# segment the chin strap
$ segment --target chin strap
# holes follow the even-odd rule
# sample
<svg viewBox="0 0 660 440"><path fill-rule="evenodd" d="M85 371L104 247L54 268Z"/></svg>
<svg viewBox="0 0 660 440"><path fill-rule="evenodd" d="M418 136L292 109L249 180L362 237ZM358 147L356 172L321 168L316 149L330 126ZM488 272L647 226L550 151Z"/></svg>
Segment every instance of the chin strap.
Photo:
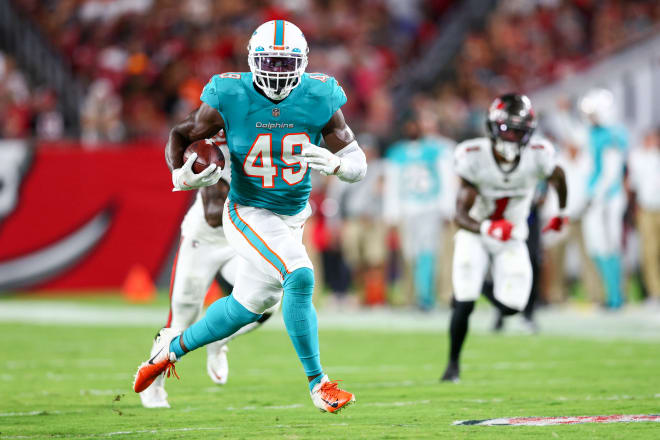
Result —
<svg viewBox="0 0 660 440"><path fill-rule="evenodd" d="M365 154L356 141L355 140L335 154L340 158L340 164L336 173L335 173L340 180L353 183L361 180L365 177L367 170L367 163Z"/></svg>

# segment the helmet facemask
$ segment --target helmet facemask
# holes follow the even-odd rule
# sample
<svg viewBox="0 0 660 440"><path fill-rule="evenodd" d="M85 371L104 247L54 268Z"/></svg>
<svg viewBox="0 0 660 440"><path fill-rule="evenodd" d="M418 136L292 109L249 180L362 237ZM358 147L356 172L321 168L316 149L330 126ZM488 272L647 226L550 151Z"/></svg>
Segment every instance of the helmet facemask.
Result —
<svg viewBox="0 0 660 440"><path fill-rule="evenodd" d="M275 100L281 100L287 97L295 87L299 86L302 75L307 67L307 55L283 52L249 52L248 61L252 73L254 82L264 93L269 98Z"/></svg>
<svg viewBox="0 0 660 440"><path fill-rule="evenodd" d="M521 150L528 142L532 132L529 128L519 128L510 126L503 122L499 123L495 122L491 124L496 127L491 127L491 131L494 135L495 144L495 150L508 162L513 162L520 154Z"/></svg>

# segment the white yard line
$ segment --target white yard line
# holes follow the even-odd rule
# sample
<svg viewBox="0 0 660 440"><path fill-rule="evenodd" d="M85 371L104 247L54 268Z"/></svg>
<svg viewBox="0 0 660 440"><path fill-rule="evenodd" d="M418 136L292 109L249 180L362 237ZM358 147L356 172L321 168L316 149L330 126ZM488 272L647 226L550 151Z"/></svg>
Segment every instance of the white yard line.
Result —
<svg viewBox="0 0 660 440"><path fill-rule="evenodd" d="M157 328L163 324L168 313L166 307L121 305L93 305L70 301L0 299L0 322L13 322L35 324L97 326L135 326ZM537 315L542 334L575 336L580 338L605 339L660 340L660 313L631 305L620 312L603 312L596 309L562 308L542 309ZM450 315L449 310L442 309L429 313L421 313L405 309L378 308L374 309L335 311L325 309L319 310L319 322L321 330L326 326L349 330L442 332L446 332ZM494 316L492 308L481 305L471 318L471 331L489 332ZM505 333L522 334L524 329L519 319L514 317L507 321ZM280 315L264 324L264 329L275 329L281 331L284 327Z"/></svg>
<svg viewBox="0 0 660 440"><path fill-rule="evenodd" d="M117 431L104 433L74 434L48 435L49 438L100 438L132 435L141 434L157 434L183 432L199 432L220 431L225 429L222 427L186 427L182 428L160 429L148 429L129 431ZM29 439L44 438L44 435L21 435L11 436L3 435L1 439Z"/></svg>

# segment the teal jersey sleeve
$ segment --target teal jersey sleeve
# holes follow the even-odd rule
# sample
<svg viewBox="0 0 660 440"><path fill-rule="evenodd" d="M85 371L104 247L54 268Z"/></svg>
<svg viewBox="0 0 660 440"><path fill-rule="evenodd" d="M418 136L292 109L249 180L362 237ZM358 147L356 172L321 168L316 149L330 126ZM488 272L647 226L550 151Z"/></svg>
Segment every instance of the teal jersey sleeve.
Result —
<svg viewBox="0 0 660 440"><path fill-rule="evenodd" d="M329 121L333 114L343 106L347 101L346 94L335 78L322 73L312 73L308 74L304 74L304 81L306 81L309 98L305 103L309 106L309 111L318 114L320 125L324 126Z"/></svg>
<svg viewBox="0 0 660 440"><path fill-rule="evenodd" d="M331 115L341 108L347 101L347 97L342 87L338 83L334 77L330 79L332 91L331 98L331 104L332 106Z"/></svg>
<svg viewBox="0 0 660 440"><path fill-rule="evenodd" d="M224 113L237 104L238 101L242 101L245 94L243 88L239 87L242 73L236 73L230 72L212 76L204 88L200 97L201 101L216 109L224 117Z"/></svg>
<svg viewBox="0 0 660 440"><path fill-rule="evenodd" d="M220 111L219 83L221 79L219 75L214 75L205 86L200 97L201 101L214 108Z"/></svg>

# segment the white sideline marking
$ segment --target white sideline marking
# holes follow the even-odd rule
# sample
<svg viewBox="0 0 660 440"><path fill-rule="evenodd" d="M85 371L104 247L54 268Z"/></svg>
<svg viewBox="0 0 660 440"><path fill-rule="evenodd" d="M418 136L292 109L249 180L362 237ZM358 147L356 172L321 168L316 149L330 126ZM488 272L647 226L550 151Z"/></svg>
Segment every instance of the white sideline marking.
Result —
<svg viewBox="0 0 660 440"><path fill-rule="evenodd" d="M0 413L0 417L9 417L30 416L49 415L54 414L60 414L63 412L59 411L52 411L38 410L34 410L36 411L22 412L21 412Z"/></svg>
<svg viewBox="0 0 660 440"><path fill-rule="evenodd" d="M96 433L72 435L73 434L49 435L50 438L99 438L139 434L157 434L161 433L184 432L211 431L219 431L225 429L221 427L187 427L185 428L157 429L149 430L149 429L130 431L119 431L103 433ZM3 435L2 439L28 439L43 438L43 435L39 435L25 436L21 435L11 436L7 436Z"/></svg>
<svg viewBox="0 0 660 440"><path fill-rule="evenodd" d="M501 418L481 420L475 420L456 421L451 424L453 425L480 426L538 426L561 425L568 425L590 423L620 423L643 422L660 422L660 415L654 414L632 415L622 415L579 416L543 417L527 417Z"/></svg>
<svg viewBox="0 0 660 440"><path fill-rule="evenodd" d="M42 300L0 299L0 322L17 322L34 324L98 326L133 326L159 328L167 315L167 308L160 306L112 305L95 305L72 301ZM602 312L595 309L585 310L574 307L557 307L540 309L537 315L542 334L572 336L584 339L609 340L660 340L660 320L652 309L631 305L616 313ZM425 315L407 309L364 309L353 311L332 311L324 308L318 311L321 330L330 325L349 330L395 331L446 332L450 314L448 309L439 309ZM492 309L488 306L479 306L474 314L472 330L479 333L489 332L492 322ZM281 317L267 321L262 329L283 331L284 327ZM514 318L507 323L507 333L523 334L521 322Z"/></svg>
<svg viewBox="0 0 660 440"><path fill-rule="evenodd" d="M282 405L262 406L252 405L240 407L236 407L230 406L225 408L226 411L249 411L272 410L300 409L309 405L297 404L291 404L289 405ZM383 407L396 407L420 405L430 404L432 400L419 400L417 401L405 401L383 402L369 402L359 403L360 406Z"/></svg>
<svg viewBox="0 0 660 440"><path fill-rule="evenodd" d="M389 407L391 406L396 407L409 406L429 404L432 402L429 400L420 400L418 401L405 401L383 402L369 402L361 404L361 406Z"/></svg>
<svg viewBox="0 0 660 440"><path fill-rule="evenodd" d="M292 404L290 405L264 406L256 406L252 405L241 407L230 407L232 406L226 408L227 411L243 411L266 410L271 410L290 409L294 409L301 408L305 405L299 404Z"/></svg>

